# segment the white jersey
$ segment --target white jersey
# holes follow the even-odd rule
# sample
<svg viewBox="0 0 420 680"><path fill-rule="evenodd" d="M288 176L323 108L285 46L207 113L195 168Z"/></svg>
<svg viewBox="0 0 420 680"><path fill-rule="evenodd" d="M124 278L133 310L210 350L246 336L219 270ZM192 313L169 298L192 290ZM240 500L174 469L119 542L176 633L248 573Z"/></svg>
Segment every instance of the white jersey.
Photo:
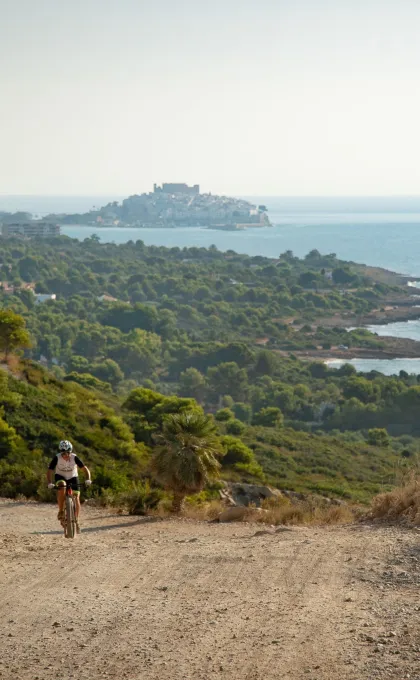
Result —
<svg viewBox="0 0 420 680"><path fill-rule="evenodd" d="M61 453L57 453L57 463L55 469L55 473L63 477L67 480L78 476L78 466L76 460L77 456L73 453L71 453L68 460L66 460L62 457Z"/></svg>

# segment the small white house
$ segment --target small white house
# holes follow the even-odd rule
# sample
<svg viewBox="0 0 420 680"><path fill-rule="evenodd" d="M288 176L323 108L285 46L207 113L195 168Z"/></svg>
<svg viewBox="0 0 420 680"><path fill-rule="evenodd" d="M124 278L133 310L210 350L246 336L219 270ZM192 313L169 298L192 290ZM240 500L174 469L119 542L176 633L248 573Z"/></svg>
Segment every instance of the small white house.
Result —
<svg viewBox="0 0 420 680"><path fill-rule="evenodd" d="M56 301L56 294L35 294L35 300L37 304L43 303L52 300Z"/></svg>
<svg viewBox="0 0 420 680"><path fill-rule="evenodd" d="M102 295L97 297L98 300L102 302L118 302L118 299L115 298L107 294L102 294Z"/></svg>

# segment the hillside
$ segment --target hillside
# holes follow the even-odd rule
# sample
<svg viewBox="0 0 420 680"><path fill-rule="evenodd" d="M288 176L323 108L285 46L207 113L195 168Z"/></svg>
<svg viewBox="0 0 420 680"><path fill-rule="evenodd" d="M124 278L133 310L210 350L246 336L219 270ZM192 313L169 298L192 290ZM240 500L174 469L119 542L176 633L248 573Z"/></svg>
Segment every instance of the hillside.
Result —
<svg viewBox="0 0 420 680"><path fill-rule="evenodd" d="M7 496L18 494L43 498L43 471L60 438L71 438L80 454L96 469L97 492L113 495L134 491L154 503L160 494L150 493L149 461L167 415L190 410L215 416L223 480L268 482L277 488L326 495L362 503L393 483L396 473L412 464L420 452L418 408L420 389L418 377L402 374L388 378L375 372L359 376L349 364L337 370L315 361L299 361L298 352L327 352L342 342L351 351L385 352L384 341L364 329L351 330L321 322L373 313L391 300L401 300L405 292L396 276L383 281L383 274L312 250L303 260L286 251L277 258L251 257L215 249L146 247L140 240L119 246L101 243L94 236L81 243L65 237L33 240L1 239L0 314L16 313L26 324L32 344L23 344L24 363L1 377L0 394L5 431L0 466L0 492ZM218 496L217 482L204 492L205 500Z"/></svg>
<svg viewBox="0 0 420 680"><path fill-rule="evenodd" d="M28 680L78 677L83 680L147 678L151 680L202 680L206 678L245 680L373 680L392 680L418 677L419 606L418 532L370 525L310 529L295 528L289 531L259 533L261 526L249 524L219 525L185 521L150 521L84 508L84 533L70 545L59 534L53 506L0 500L0 557L3 567L0 573L0 678Z"/></svg>
<svg viewBox="0 0 420 680"><path fill-rule="evenodd" d="M211 194L200 194L198 185L191 187L185 185L163 184L162 188L154 185L154 191L128 197L120 202L115 201L97 209L95 208L83 214L48 215L47 220L64 224L93 225L96 229L106 226L156 227L203 226L209 228L235 228L237 225L259 227L271 226L264 206L256 206L245 200Z"/></svg>
<svg viewBox="0 0 420 680"><path fill-rule="evenodd" d="M147 389L134 390L129 398L124 400L106 392L101 393L71 381L61 381L38 365L25 361L12 367L15 374L0 370L0 443L0 495L13 497L18 494L46 499L45 470L59 440L65 437L72 441L76 450L94 472L96 494L109 492L115 495L135 489L141 497L150 495L143 483L150 477L148 466L155 442L153 434L160 431L165 415L193 409L201 411L199 405L191 399L164 396ZM217 422L221 447L222 479L234 481L266 482L278 488L366 502L376 493L391 486L395 478L395 468L406 460L387 446L372 445L365 442L348 442L344 436L259 426L242 426L236 436L230 431L232 420L224 421ZM202 500L218 497L218 483L209 488Z"/></svg>
<svg viewBox="0 0 420 680"><path fill-rule="evenodd" d="M147 450L143 443L136 443L130 429L103 396L76 383L59 381L41 367L27 361L13 366L13 374L0 369L0 495L14 497L17 493L32 497L46 498L45 470L48 461L56 451L58 442L67 434L72 440L81 458L86 458L95 470L98 488L125 488L128 479L138 479L146 466Z"/></svg>
<svg viewBox="0 0 420 680"><path fill-rule="evenodd" d="M299 680L366 680L411 677L418 665L418 621L416 600L419 581L416 531L376 524L329 526L328 522L346 522L379 492L390 489L399 475L411 480L403 499L399 489L376 500L375 517L412 518L411 503L418 496L415 478L407 476L420 451L418 412L420 378L403 373L388 378L378 373L358 374L348 364L337 370L315 361L302 361L290 350L345 340L350 346L379 347L381 341L367 331L316 326L321 310L367 311L402 291L364 278L329 255L335 277L346 279L348 288L339 290L333 278L322 293L304 290L300 283L325 281L320 254L309 254L319 271L288 254L275 265L237 256L233 271L228 257L210 248L190 264L177 249L145 249L142 243L104 249L92 238L82 246L61 238L51 243L8 243L1 265L14 278L13 291L0 293L0 348L5 358L0 367L0 496L17 500L0 499L0 593L0 633L5 651L0 660L0 677L27 680L56 678L64 673L82 680L141 677L177 680L232 677L245 680ZM53 501L44 479L48 462L61 438L69 439L92 472L94 486L84 495L82 535L69 546L58 527L55 505L27 501ZM214 517L220 509L220 492L228 482L268 484L287 493L268 498L262 510L251 510L261 523L226 524L197 522L197 517ZM183 519L166 519L177 495L187 499ZM70 593L63 592L63 567L73 574ZM58 298L40 303L31 286L44 297L59 289ZM106 287L124 300L98 295ZM218 480L205 471L221 469ZM72 605L60 615L60 601ZM260 333L271 333L262 346Z"/></svg>

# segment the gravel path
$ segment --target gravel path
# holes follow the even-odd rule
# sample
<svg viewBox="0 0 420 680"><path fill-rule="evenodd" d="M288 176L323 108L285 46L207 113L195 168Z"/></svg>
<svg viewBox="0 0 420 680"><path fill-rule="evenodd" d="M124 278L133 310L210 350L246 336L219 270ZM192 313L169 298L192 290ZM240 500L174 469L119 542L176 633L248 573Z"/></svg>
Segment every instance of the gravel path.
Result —
<svg viewBox="0 0 420 680"><path fill-rule="evenodd" d="M280 532L245 523L223 525L184 521L162 521L118 515L84 506L84 532L72 542L63 538L52 505L0 500L0 679L28 680L118 678L132 680L204 680L228 678L232 680L325 680L420 679L420 531L367 525L325 528L297 528Z"/></svg>

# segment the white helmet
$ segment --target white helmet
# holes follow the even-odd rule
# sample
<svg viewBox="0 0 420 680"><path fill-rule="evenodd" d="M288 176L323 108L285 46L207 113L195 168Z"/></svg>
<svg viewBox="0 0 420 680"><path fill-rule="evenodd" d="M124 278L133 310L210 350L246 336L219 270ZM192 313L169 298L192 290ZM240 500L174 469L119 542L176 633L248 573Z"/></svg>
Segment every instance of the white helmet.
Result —
<svg viewBox="0 0 420 680"><path fill-rule="evenodd" d="M71 453L73 449L71 442L67 440L61 440L59 444L59 451L64 452Z"/></svg>

